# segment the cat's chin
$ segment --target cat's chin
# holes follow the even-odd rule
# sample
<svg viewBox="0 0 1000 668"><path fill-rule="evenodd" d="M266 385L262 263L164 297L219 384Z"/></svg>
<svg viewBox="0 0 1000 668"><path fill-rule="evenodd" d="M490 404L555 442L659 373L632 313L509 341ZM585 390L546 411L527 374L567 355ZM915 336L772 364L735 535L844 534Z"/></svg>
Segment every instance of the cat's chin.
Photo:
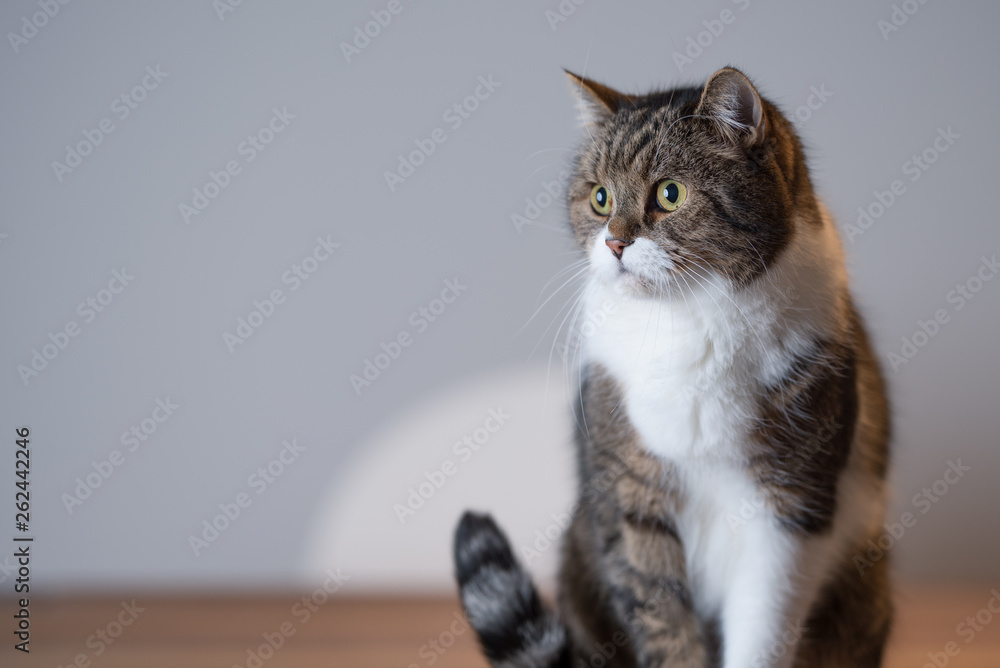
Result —
<svg viewBox="0 0 1000 668"><path fill-rule="evenodd" d="M641 299L662 298L666 297L664 280L655 281L648 277L628 269L619 269L613 272L604 271L599 273L598 280L607 288L618 295L631 298Z"/></svg>

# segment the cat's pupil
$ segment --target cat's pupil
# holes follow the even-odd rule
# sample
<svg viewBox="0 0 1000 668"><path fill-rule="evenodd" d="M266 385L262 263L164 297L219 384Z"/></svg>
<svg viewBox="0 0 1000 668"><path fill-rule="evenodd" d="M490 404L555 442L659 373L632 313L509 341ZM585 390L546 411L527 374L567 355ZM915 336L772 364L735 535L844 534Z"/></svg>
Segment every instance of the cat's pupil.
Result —
<svg viewBox="0 0 1000 668"><path fill-rule="evenodd" d="M602 208L606 203L607 199L607 195L606 191L603 187L597 190L596 197L597 202Z"/></svg>
<svg viewBox="0 0 1000 668"><path fill-rule="evenodd" d="M664 198L668 201L672 203L676 202L679 196L679 190L677 184L671 183L664 187L663 194Z"/></svg>

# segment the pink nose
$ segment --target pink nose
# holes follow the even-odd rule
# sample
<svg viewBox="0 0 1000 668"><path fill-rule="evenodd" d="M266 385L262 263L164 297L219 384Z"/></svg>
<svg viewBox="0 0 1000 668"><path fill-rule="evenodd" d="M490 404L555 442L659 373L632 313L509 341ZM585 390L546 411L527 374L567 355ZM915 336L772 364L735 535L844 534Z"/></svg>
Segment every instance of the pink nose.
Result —
<svg viewBox="0 0 1000 668"><path fill-rule="evenodd" d="M606 239L606 243L609 248L616 258L621 259L622 257L624 248L633 242L628 242L618 239Z"/></svg>

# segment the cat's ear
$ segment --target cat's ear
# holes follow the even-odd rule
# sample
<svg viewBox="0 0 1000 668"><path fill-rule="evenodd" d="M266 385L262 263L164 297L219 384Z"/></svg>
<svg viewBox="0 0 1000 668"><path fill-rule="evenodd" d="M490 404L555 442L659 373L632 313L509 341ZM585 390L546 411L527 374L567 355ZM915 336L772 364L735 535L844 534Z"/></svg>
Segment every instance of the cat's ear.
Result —
<svg viewBox="0 0 1000 668"><path fill-rule="evenodd" d="M727 67L717 71L708 80L704 88L696 113L713 119L723 136L730 142L748 148L763 145L766 138L767 126L763 105L760 95L747 77L737 69Z"/></svg>
<svg viewBox="0 0 1000 668"><path fill-rule="evenodd" d="M620 93L609 87L589 79L577 75L567 70L564 70L569 80L571 89L576 100L581 124L588 127L601 124L611 118L624 104L630 100L629 96Z"/></svg>

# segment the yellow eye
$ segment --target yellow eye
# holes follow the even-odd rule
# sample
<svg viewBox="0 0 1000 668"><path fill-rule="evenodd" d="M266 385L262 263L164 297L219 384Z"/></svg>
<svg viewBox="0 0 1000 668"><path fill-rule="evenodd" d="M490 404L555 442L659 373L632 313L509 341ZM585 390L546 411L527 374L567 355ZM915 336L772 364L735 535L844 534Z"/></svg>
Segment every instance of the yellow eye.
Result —
<svg viewBox="0 0 1000 668"><path fill-rule="evenodd" d="M681 206L685 200L687 195L686 187L678 181L668 179L660 182L657 186L656 193L658 205L664 210L669 212L675 210Z"/></svg>
<svg viewBox="0 0 1000 668"><path fill-rule="evenodd" d="M607 216L611 213L612 201L610 191L605 187L601 185L595 185L591 191L590 202L593 209L596 213L602 216Z"/></svg>

